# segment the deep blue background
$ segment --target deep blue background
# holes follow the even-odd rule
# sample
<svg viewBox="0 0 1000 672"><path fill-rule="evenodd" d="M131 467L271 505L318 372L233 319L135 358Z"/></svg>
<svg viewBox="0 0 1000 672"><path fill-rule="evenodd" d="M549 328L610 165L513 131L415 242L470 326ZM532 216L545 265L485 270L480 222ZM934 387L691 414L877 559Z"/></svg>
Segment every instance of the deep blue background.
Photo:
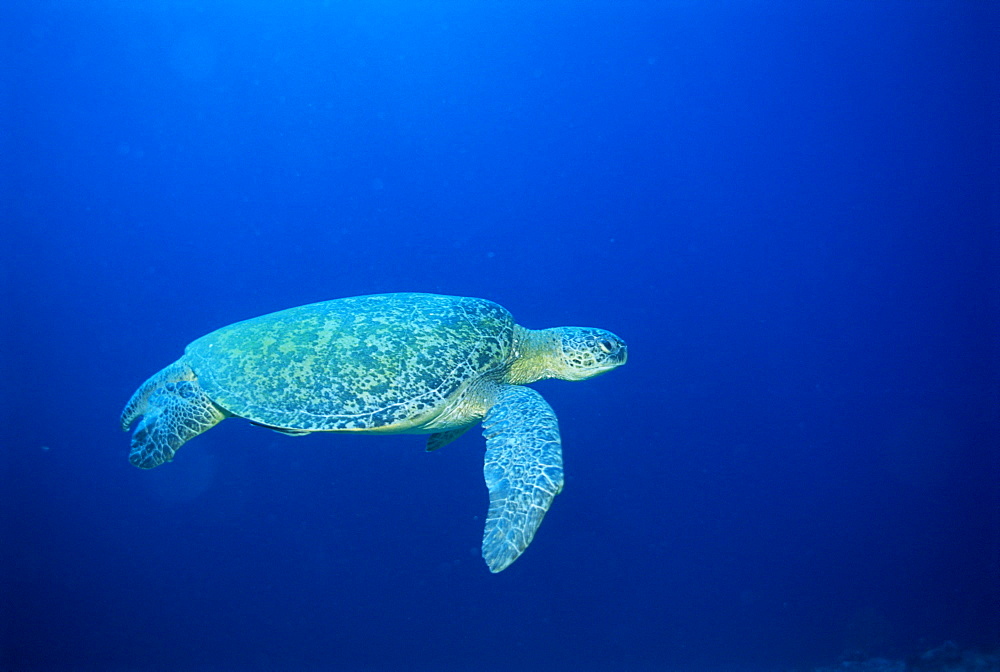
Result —
<svg viewBox="0 0 1000 672"><path fill-rule="evenodd" d="M903 657L952 638L965 646L1000 646L1000 398L998 378L997 4L986 2L176 2L14 0L0 12L0 127L3 380L0 670L555 670L762 669L834 662L846 651ZM117 415L139 382L177 357L188 341L232 321L312 301L382 291L426 291L488 297L503 304L526 326L597 325L619 332L631 346L628 366L591 382L537 384L561 417L568 482L528 552L503 574L491 576L478 554L486 499L478 430L438 453L424 454L422 437L315 436L294 440L232 420L186 446L172 464L147 473L130 466Z"/></svg>

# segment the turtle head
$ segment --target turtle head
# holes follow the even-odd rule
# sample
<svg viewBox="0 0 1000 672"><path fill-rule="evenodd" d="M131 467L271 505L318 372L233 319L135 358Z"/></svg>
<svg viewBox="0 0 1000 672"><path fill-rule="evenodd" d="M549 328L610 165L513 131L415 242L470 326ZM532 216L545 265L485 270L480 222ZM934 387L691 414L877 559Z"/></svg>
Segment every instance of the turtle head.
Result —
<svg viewBox="0 0 1000 672"><path fill-rule="evenodd" d="M586 327L563 327L535 330L517 327L515 358L508 373L506 382L514 384L525 384L548 378L555 378L573 381L582 380L602 374L625 363L627 358L627 348L625 342L613 333L602 329Z"/></svg>
<svg viewBox="0 0 1000 672"><path fill-rule="evenodd" d="M558 336L558 356L551 361L553 377L565 380L582 380L596 376L611 370L625 363L627 359L627 346L621 338L607 330L585 327L562 327L551 330Z"/></svg>

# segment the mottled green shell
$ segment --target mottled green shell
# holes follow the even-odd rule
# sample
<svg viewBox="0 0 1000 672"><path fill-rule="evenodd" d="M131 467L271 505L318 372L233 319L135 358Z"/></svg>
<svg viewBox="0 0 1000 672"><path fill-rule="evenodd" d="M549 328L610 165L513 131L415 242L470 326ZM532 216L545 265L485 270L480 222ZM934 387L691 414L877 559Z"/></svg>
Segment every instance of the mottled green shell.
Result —
<svg viewBox="0 0 1000 672"><path fill-rule="evenodd" d="M345 298L293 308L226 326L189 344L184 359L193 369L202 387L214 402L234 415L275 427L304 430L358 430L405 431L430 420L473 379L499 376L509 362L515 324L503 307L482 299L406 293Z"/></svg>

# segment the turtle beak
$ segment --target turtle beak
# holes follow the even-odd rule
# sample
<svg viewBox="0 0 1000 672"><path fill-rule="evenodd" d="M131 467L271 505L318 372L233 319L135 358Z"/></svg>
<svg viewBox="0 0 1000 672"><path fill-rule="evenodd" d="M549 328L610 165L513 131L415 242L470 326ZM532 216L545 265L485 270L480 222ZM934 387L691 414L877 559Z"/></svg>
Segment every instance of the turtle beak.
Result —
<svg viewBox="0 0 1000 672"><path fill-rule="evenodd" d="M619 349L615 352L607 357L605 366L601 367L595 375L601 375L618 367L626 363L627 359L627 348L623 342Z"/></svg>
<svg viewBox="0 0 1000 672"><path fill-rule="evenodd" d="M626 344L623 340L616 336L615 337L615 341L618 347L616 351L610 354L609 358L614 364L608 368L620 366L626 363L628 356L628 349Z"/></svg>

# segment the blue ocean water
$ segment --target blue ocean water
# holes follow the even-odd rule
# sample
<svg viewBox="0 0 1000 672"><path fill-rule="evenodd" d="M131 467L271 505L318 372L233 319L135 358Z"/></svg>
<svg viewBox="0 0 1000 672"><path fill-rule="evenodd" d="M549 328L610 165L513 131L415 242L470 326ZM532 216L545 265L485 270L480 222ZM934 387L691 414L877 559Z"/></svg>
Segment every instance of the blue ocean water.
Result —
<svg viewBox="0 0 1000 672"><path fill-rule="evenodd" d="M0 573L0 671L526 670L802 670L880 656L903 661L951 639L962 650L1000 647L1000 237L998 226L998 7L989 2L445 2L14 0L0 8L0 257L3 396ZM592 381L537 383L560 418L567 480L530 549L508 570L493 576L478 555L487 503L479 430L430 455L421 436L283 436L232 419L186 445L172 463L147 472L132 468L117 416L135 388L202 334L234 321L313 301L398 290L477 296L500 302L525 326L591 325L613 330L629 343L628 365Z"/></svg>

